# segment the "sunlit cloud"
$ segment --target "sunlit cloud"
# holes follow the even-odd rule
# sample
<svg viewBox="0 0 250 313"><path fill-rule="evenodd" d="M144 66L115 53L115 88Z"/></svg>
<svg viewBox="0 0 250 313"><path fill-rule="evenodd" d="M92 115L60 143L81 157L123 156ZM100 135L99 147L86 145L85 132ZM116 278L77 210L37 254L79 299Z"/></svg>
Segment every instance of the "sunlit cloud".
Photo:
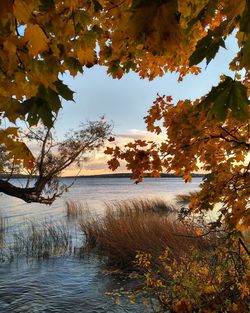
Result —
<svg viewBox="0 0 250 313"><path fill-rule="evenodd" d="M63 172L63 176L86 175L90 175L109 174L113 173L108 167L107 162L110 157L104 154L105 147L101 150L93 153L92 154L87 161L82 163L82 167L80 171L75 165L69 168ZM164 139L164 135L158 135L151 133L147 131L135 129L130 129L126 132L121 134L117 134L115 137L115 144L122 147L123 146L130 142L138 139L143 140L150 140L155 142L159 142ZM122 163L115 173L124 173L128 172L124 163ZM111 144L107 142L106 146L111 146Z"/></svg>

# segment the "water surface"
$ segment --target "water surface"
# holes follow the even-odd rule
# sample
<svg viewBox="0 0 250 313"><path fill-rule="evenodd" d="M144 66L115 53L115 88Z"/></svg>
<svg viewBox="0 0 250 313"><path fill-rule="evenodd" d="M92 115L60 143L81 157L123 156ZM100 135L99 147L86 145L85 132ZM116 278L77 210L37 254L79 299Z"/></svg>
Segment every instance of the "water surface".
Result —
<svg viewBox="0 0 250 313"><path fill-rule="evenodd" d="M126 300L122 299L122 305L117 305L111 297L105 295L105 292L122 287L126 287L127 283L109 275L104 274L99 260L92 256L81 259L75 256L62 256L40 261L20 259L9 264L0 264L0 312L6 313L11 312L26 313L39 312L58 312L73 313L77 312L98 313L115 312L119 313L128 312L146 312L150 310L140 306L126 304ZM192 183L186 184L179 178L166 178L156 179L146 178L143 183L136 185L127 178L79 178L70 190L50 206L35 204L27 204L18 199L4 195L0 195L0 214L8 220L9 230L8 236L13 231L23 226L28 219L36 219L42 221L46 218L55 221L66 221L64 202L70 199L87 202L91 211L102 214L104 207L104 202L110 202L120 200L144 198L159 198L172 201L177 194L185 194L191 191L197 190L202 179L194 178ZM71 179L62 179L65 184L71 184ZM24 184L24 180L18 180L17 184Z"/></svg>

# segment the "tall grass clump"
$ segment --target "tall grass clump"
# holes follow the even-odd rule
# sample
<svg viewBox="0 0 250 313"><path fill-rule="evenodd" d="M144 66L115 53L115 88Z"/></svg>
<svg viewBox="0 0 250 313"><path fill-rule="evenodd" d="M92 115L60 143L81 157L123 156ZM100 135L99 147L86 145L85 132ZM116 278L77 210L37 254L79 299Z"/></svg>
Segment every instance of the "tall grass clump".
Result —
<svg viewBox="0 0 250 313"><path fill-rule="evenodd" d="M184 252L187 253L191 246L198 246L203 244L203 239L198 240L194 239L190 230L184 223L177 222L171 214L174 210L173 206L158 200L140 200L130 201L115 202L111 204L107 204L105 213L103 217L97 217L87 221L81 221L80 227L86 238L86 248L95 249L96 252L106 257L109 264L125 268L129 268L133 267L136 256L139 250L154 255L158 255L167 247L176 258L180 257Z"/></svg>
<svg viewBox="0 0 250 313"><path fill-rule="evenodd" d="M3 253L4 242L5 230L5 220L1 215L0 217L0 261L4 262L2 261L4 260Z"/></svg>
<svg viewBox="0 0 250 313"><path fill-rule="evenodd" d="M11 253L7 252L6 249L6 234L8 231L9 230L8 219L5 217L0 216L0 262L5 262L7 259L9 262L12 258Z"/></svg>
<svg viewBox="0 0 250 313"><path fill-rule="evenodd" d="M65 205L66 215L68 219L74 219L83 216L86 211L88 210L88 206L87 203L72 201L73 200L69 200L65 202Z"/></svg>
<svg viewBox="0 0 250 313"><path fill-rule="evenodd" d="M121 201L109 202L105 203L106 211L107 212L111 212L119 217L131 215L134 216L146 214L151 214L156 213L162 215L168 215L173 213L177 211L174 205L167 202L161 199L132 199L130 200L125 200Z"/></svg>
<svg viewBox="0 0 250 313"><path fill-rule="evenodd" d="M38 259L52 257L50 256L64 255L68 253L70 254L72 250L72 237L68 227L66 225L58 223L46 222L37 223L30 221L27 229L18 231L13 234L13 244L11 248L12 252L14 256L24 256L28 258L36 258Z"/></svg>
<svg viewBox="0 0 250 313"><path fill-rule="evenodd" d="M0 246L2 241L3 241L5 229L5 223L3 217L0 216Z"/></svg>
<svg viewBox="0 0 250 313"><path fill-rule="evenodd" d="M186 194L180 194L175 197L176 203L177 205L184 206L188 205L191 199L191 197L195 196L198 193L196 192L190 192Z"/></svg>
<svg viewBox="0 0 250 313"><path fill-rule="evenodd" d="M0 246L2 246L4 241L5 235L6 232L8 227L6 218L5 218L1 216L0 217Z"/></svg>

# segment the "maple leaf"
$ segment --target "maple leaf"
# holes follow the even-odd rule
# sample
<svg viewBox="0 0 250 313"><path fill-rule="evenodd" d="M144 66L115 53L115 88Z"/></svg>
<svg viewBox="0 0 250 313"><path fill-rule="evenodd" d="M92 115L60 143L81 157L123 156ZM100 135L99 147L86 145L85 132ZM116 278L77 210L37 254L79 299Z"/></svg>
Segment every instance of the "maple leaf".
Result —
<svg viewBox="0 0 250 313"><path fill-rule="evenodd" d="M49 40L42 29L37 25L32 24L28 24L26 29L25 30L24 39L27 40L30 54L37 56L38 56L38 54L43 52L47 50L48 48L48 46Z"/></svg>
<svg viewBox="0 0 250 313"><path fill-rule="evenodd" d="M110 142L111 142L115 141L115 137L111 136L108 138L109 143Z"/></svg>
<svg viewBox="0 0 250 313"><path fill-rule="evenodd" d="M248 120L249 116L249 108L250 102L247 95L247 89L241 82L233 80L231 77L227 76L218 86L212 88L212 89L208 94L205 99L202 100L199 105L201 106L208 107L210 114L215 114L215 118L222 121L226 119L229 109L231 110L232 116L238 119L243 121Z"/></svg>
<svg viewBox="0 0 250 313"><path fill-rule="evenodd" d="M113 154L113 148L109 147L107 147L104 152L106 154Z"/></svg>
<svg viewBox="0 0 250 313"><path fill-rule="evenodd" d="M223 39L221 36L217 36L215 35L215 31L212 31L208 30L208 32L206 36L200 40L197 44L196 49L190 57L189 60L189 65L191 66L199 64L202 60L206 58L206 59L207 66L213 58L214 58L220 47L226 48L225 43Z"/></svg>
<svg viewBox="0 0 250 313"><path fill-rule="evenodd" d="M32 1L19 0L15 0L14 3L13 9L14 13L15 16L18 21L25 24L29 22L32 17L32 13L35 8L34 2Z"/></svg>

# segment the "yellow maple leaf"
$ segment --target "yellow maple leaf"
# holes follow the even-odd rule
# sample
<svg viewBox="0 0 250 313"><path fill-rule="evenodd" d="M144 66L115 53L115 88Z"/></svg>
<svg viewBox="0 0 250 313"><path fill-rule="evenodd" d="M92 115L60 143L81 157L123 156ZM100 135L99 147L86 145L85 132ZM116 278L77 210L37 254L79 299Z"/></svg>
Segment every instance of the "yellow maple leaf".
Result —
<svg viewBox="0 0 250 313"><path fill-rule="evenodd" d="M42 29L37 25L32 24L28 24L26 29L24 37L26 41L28 41L29 50L30 54L37 56L38 54L47 50L48 48L49 39L46 36Z"/></svg>
<svg viewBox="0 0 250 313"><path fill-rule="evenodd" d="M12 55L16 54L16 48L17 50L16 44L11 40L10 39L6 40L3 44L4 50L8 52L10 53L8 54L14 54Z"/></svg>
<svg viewBox="0 0 250 313"><path fill-rule="evenodd" d="M34 3L33 1L15 0L13 8L14 14L17 20L21 22L28 23L29 19L30 20L32 13L35 8L34 7Z"/></svg>
<svg viewBox="0 0 250 313"><path fill-rule="evenodd" d="M94 48L90 47L85 47L87 46L83 45L76 50L76 54L78 58L80 63L84 65L87 64L92 64L96 63L96 54Z"/></svg>

